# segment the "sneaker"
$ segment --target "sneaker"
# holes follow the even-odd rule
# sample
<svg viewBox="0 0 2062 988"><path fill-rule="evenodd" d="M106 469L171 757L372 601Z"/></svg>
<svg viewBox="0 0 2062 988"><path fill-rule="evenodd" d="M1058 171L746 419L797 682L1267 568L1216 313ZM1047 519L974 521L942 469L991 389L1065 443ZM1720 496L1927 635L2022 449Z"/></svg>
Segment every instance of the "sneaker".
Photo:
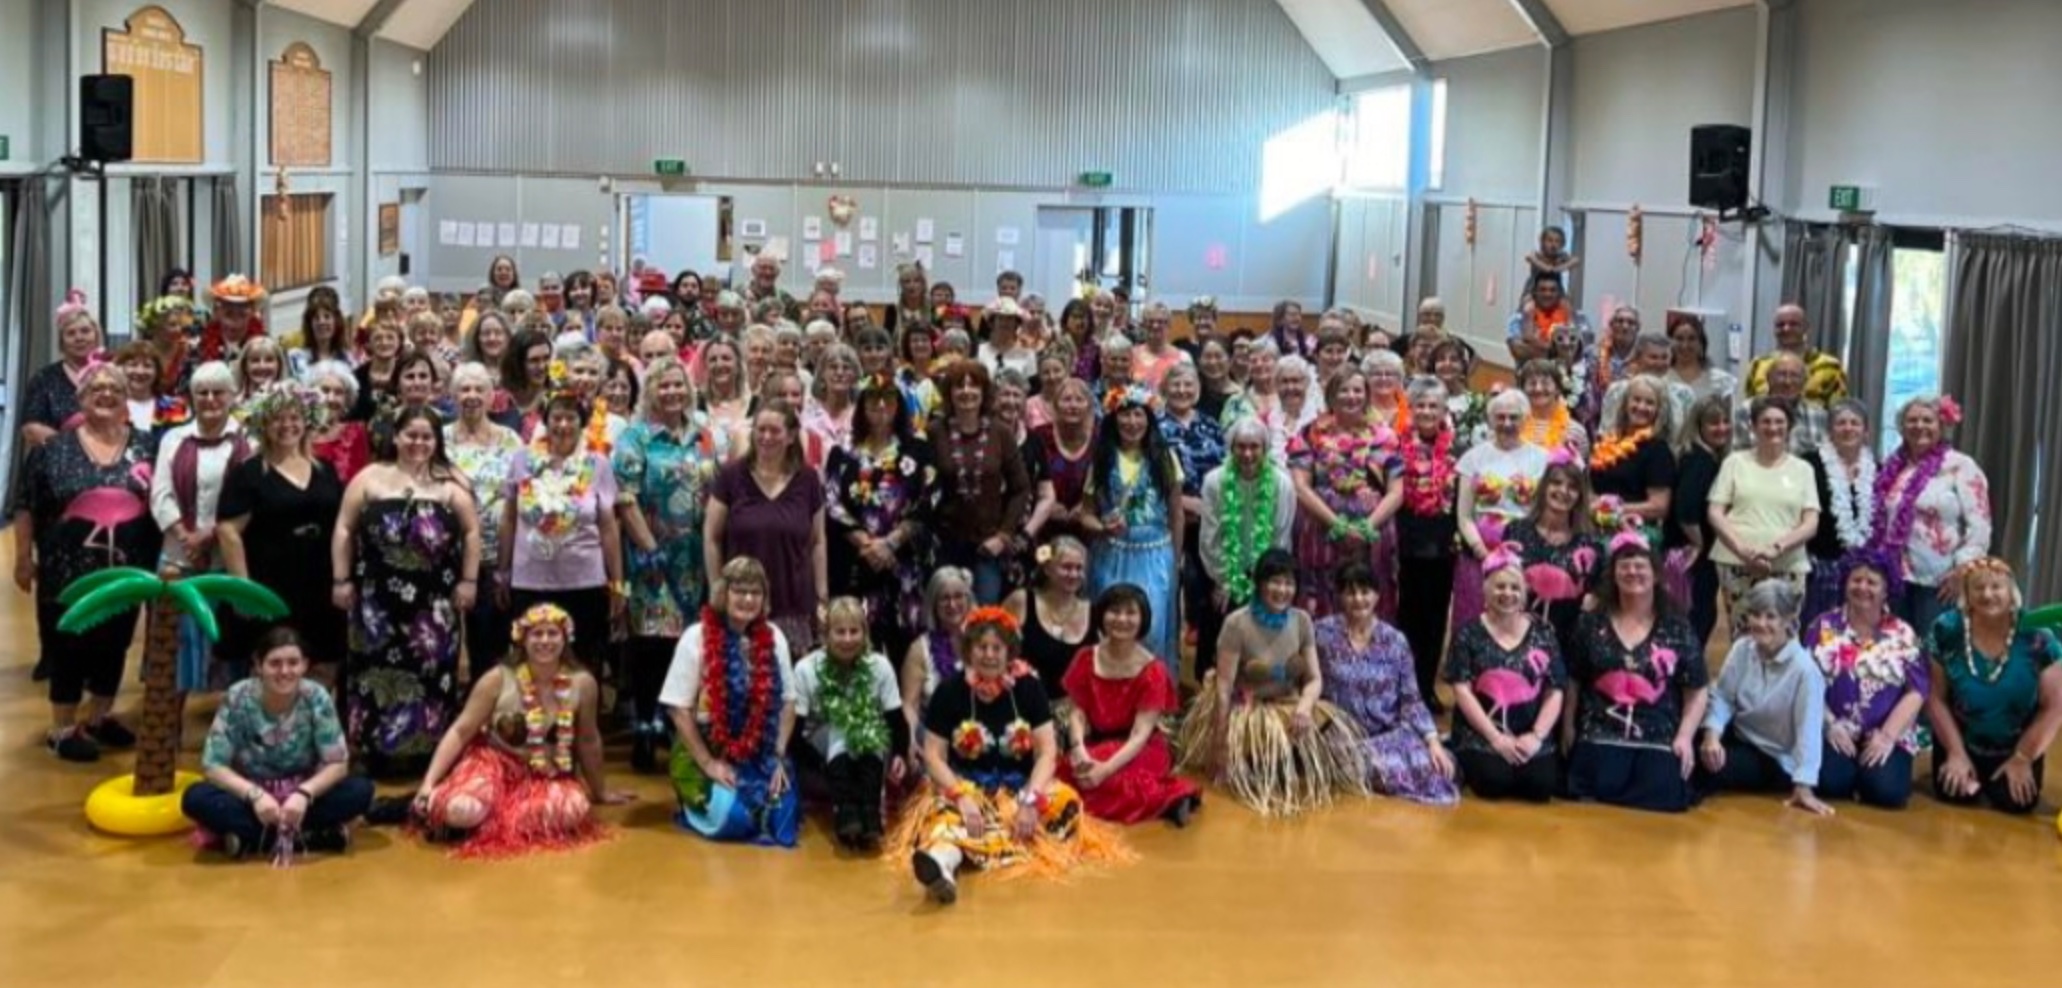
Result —
<svg viewBox="0 0 2062 988"><path fill-rule="evenodd" d="M408 822L412 811L413 796L388 796L375 799L364 816L366 823L375 826L397 826Z"/></svg>
<svg viewBox="0 0 2062 988"><path fill-rule="evenodd" d="M32 671L32 682L40 683L48 680L49 676L48 661L39 657Z"/></svg>
<svg viewBox="0 0 2062 988"><path fill-rule="evenodd" d="M351 840L349 828L338 826L311 829L303 833L299 842L301 849L309 853L342 853L348 850Z"/></svg>
<svg viewBox="0 0 2062 988"><path fill-rule="evenodd" d="M848 848L857 848L864 833L862 815L849 806L837 806L834 811L835 821L835 837L840 844Z"/></svg>
<svg viewBox="0 0 2062 988"><path fill-rule="evenodd" d="M1177 829L1185 828L1189 823L1194 813L1200 806L1200 797L1194 796L1188 796L1179 800L1165 811L1162 816L1171 826Z"/></svg>
<svg viewBox="0 0 2062 988"><path fill-rule="evenodd" d="M137 740L135 733L110 715L89 723L85 729L91 738L103 748L111 750L126 750L134 747Z"/></svg>
<svg viewBox="0 0 2062 988"><path fill-rule="evenodd" d="M240 837L233 833L225 833L218 836L216 842L216 847L225 858L233 861L242 859L246 850Z"/></svg>
<svg viewBox="0 0 2062 988"><path fill-rule="evenodd" d="M62 760L79 763L96 762L100 756L100 746L79 726L67 730L50 733L46 738L46 747Z"/></svg>
<svg viewBox="0 0 2062 988"><path fill-rule="evenodd" d="M924 886L929 897L940 905L952 905L956 900L956 884L936 859L928 853L918 850L912 856L912 868L918 882Z"/></svg>

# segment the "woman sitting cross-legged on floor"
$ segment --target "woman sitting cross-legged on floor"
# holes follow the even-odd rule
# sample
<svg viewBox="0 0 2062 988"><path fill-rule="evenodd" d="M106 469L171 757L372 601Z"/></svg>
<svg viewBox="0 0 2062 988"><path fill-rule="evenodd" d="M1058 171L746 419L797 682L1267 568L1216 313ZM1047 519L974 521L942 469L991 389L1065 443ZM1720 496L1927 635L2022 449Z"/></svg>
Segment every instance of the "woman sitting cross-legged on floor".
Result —
<svg viewBox="0 0 2062 988"><path fill-rule="evenodd" d="M1825 682L1816 663L1792 631L1803 596L1788 580L1772 579L1755 584L1741 599L1747 633L1736 641L1710 690L1699 749L1698 787L1707 794L1721 791L1790 792L1786 805L1826 817L1835 811L1817 797L1825 715Z"/></svg>
<svg viewBox="0 0 2062 988"><path fill-rule="evenodd" d="M1079 789L1089 812L1096 817L1126 824L1160 818L1182 828L1202 801L1197 785L1175 776L1171 744L1160 728L1161 720L1179 711L1179 695L1174 679L1144 643L1154 618L1147 594L1134 584L1120 583L1104 591L1092 609L1090 624L1100 632L1100 642L1080 648L1063 678L1071 705L1067 713L1072 750L1060 769L1061 779Z"/></svg>
<svg viewBox="0 0 2062 988"><path fill-rule="evenodd" d="M889 843L910 861L916 878L934 902L949 904L957 899L957 872L963 864L990 871L1027 867L1048 875L1062 874L1080 863L1124 857L1125 852L1110 829L1086 816L1077 791L1055 778L1059 753L1049 701L1036 675L1016 656L1021 641L1017 621L1001 608L980 608L968 616L964 637L965 673L941 680L924 713L923 759L929 786L912 800Z"/></svg>
<svg viewBox="0 0 2062 988"><path fill-rule="evenodd" d="M296 634L289 628L276 628L260 636L254 655L254 676L232 685L223 698L205 742L202 759L206 780L185 790L181 809L231 859L257 852L342 851L348 844L348 825L366 812L374 794L370 781L349 775L349 761L340 720L332 698L320 684L306 678L308 663Z"/></svg>
<svg viewBox="0 0 2062 988"><path fill-rule="evenodd" d="M536 604L514 623L513 646L505 662L478 675L464 709L440 740L415 800L415 815L436 838L457 841L457 857L506 857L537 849L574 847L599 839L605 831L590 813L593 805L625 803L634 797L605 788L602 745L596 722L599 688L595 678L574 660L569 649L577 630L567 613L553 604Z"/></svg>
<svg viewBox="0 0 2062 988"><path fill-rule="evenodd" d="M877 847L883 835L883 783L902 781L910 737L906 724L896 670L869 642L869 612L857 597L838 597L828 604L823 632L825 645L805 658L795 670L796 715L803 725L801 752L805 750L825 776L830 790L836 839L847 848Z"/></svg>

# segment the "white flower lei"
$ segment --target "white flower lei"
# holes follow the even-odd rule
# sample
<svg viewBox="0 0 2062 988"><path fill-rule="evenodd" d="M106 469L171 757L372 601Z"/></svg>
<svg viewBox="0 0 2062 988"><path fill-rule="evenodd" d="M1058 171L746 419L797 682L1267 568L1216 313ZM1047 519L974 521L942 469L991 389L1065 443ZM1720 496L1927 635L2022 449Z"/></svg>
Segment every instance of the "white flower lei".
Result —
<svg viewBox="0 0 2062 988"><path fill-rule="evenodd" d="M1819 450L1821 460L1827 467L1832 502L1831 507L1838 535L1844 549L1854 549L1865 545L1873 534L1877 466L1873 454L1865 447L1860 451L1858 477L1852 486L1845 481L1845 462L1829 443L1820 443ZM1854 492L1859 488L1865 495L1857 499Z"/></svg>

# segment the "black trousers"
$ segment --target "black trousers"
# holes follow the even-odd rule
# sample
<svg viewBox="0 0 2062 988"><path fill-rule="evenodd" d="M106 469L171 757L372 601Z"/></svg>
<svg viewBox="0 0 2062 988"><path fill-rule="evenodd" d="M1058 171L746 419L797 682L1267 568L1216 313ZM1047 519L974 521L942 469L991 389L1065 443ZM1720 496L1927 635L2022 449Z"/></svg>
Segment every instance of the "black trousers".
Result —
<svg viewBox="0 0 2062 988"><path fill-rule="evenodd" d="M824 770L835 814L854 813L863 819L881 821L882 798L885 779L886 765L881 756L842 754L826 763Z"/></svg>
<svg viewBox="0 0 2062 988"><path fill-rule="evenodd" d="M1225 620L1225 611L1217 607L1213 599L1217 588L1204 567L1199 553L1200 539L1200 525L1191 524L1188 528L1184 550L1182 581L1184 617L1197 634L1193 664L1193 678L1199 685L1205 674L1215 667L1217 647ZM1181 639L1176 636L1177 647Z"/></svg>
<svg viewBox="0 0 2062 988"><path fill-rule="evenodd" d="M67 607L54 601L37 601L37 624L41 631L40 656L49 675L47 696L53 705L67 706L79 704L85 695L112 700L118 694L130 645L134 636L140 609L133 609L81 633L74 634L58 630L58 623Z"/></svg>
<svg viewBox="0 0 2062 988"><path fill-rule="evenodd" d="M1706 795L1724 791L1760 793L1776 793L1788 791L1793 785L1793 781L1777 760L1738 736L1729 727L1720 740L1726 756L1723 767L1716 773L1705 768L1700 755L1693 781L1700 793Z"/></svg>
<svg viewBox="0 0 2062 988"><path fill-rule="evenodd" d="M2031 766L2034 788L2032 801L2022 802L2014 799L2004 777L1992 778L2009 758L2009 754L2002 756L1988 756L1970 752L1969 757L1980 783L1979 792L1966 796L1949 795L1943 787L1937 765L1933 777L1934 795L1941 801L1952 805L1969 806L1985 803L1998 811L2014 815L2023 815L2032 813L2039 805L2044 771L2045 757L2035 759Z"/></svg>
<svg viewBox="0 0 2062 988"><path fill-rule="evenodd" d="M210 782L201 782L187 789L182 797L182 813L200 826L217 834L234 834L248 847L256 847L266 828L250 805L238 796ZM361 817L370 806L375 794L373 783L365 778L353 776L342 780L314 800L307 810L302 825L304 832L341 826Z"/></svg>
<svg viewBox="0 0 2062 988"><path fill-rule="evenodd" d="M464 632L468 683L477 679L481 673L499 663L507 654L511 644L512 617L496 603L497 578L492 566L483 565L477 582L475 604L464 616Z"/></svg>
<svg viewBox="0 0 2062 988"><path fill-rule="evenodd" d="M625 672L637 725L661 724L664 718L658 699L678 643L677 639L634 636L625 645Z"/></svg>
<svg viewBox="0 0 2062 988"><path fill-rule="evenodd" d="M1690 620L1699 644L1703 645L1708 643L1717 621L1717 601L1719 590L1719 579L1716 564L1707 556L1692 565L1689 574L1691 587Z"/></svg>
<svg viewBox="0 0 2062 988"><path fill-rule="evenodd" d="M1426 559L1406 558L1400 559L1397 594L1397 624L1411 647L1419 693L1430 707L1438 708L1436 689L1446 641L1456 558L1448 556Z"/></svg>
<svg viewBox="0 0 2062 988"><path fill-rule="evenodd" d="M1455 752L1463 783L1480 798L1493 800L1514 799L1538 803L1549 802L1559 785L1560 759L1551 749L1543 749L1523 765L1514 766L1493 752L1463 751Z"/></svg>

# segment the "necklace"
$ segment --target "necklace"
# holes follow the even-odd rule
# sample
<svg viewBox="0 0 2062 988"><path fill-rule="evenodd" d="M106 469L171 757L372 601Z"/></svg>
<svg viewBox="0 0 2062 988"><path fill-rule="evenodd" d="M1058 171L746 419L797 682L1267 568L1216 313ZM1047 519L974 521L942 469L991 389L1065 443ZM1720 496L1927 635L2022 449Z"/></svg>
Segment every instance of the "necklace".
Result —
<svg viewBox="0 0 2062 988"><path fill-rule="evenodd" d="M1253 593L1252 570L1260 554L1274 542L1277 488L1269 465L1263 461L1257 476L1251 481L1244 480L1235 467L1226 475L1221 491L1225 512L1230 522L1224 545L1225 587L1228 603L1235 608L1250 599Z"/></svg>
<svg viewBox="0 0 2062 988"><path fill-rule="evenodd" d="M770 725L777 716L773 645L769 624L763 619L755 620L744 634L733 634L713 608L705 606L702 613L703 647L702 687L708 719L708 745L723 759L734 764L757 759L764 751Z"/></svg>
<svg viewBox="0 0 2062 988"><path fill-rule="evenodd" d="M1874 457L1865 446L1859 451L1852 469L1830 444L1820 443L1819 453L1828 475L1831 499L1831 509L1842 548L1848 550L1860 548L1868 543L1873 533L1876 507L1875 492L1878 474ZM1865 496L1856 497L1858 491Z"/></svg>
<svg viewBox="0 0 2062 988"><path fill-rule="evenodd" d="M1434 440L1427 444L1413 430L1403 442L1405 478L1405 507L1414 516L1424 518L1441 516L1454 509L1456 466L1451 452L1454 439L1454 430L1443 427Z"/></svg>
<svg viewBox="0 0 2062 988"><path fill-rule="evenodd" d="M960 500L971 503L978 501L981 496L982 477L986 473L991 433L985 426L978 427L971 436L963 432L954 424L947 429L949 454L953 466L955 491Z"/></svg>
<svg viewBox="0 0 2062 988"><path fill-rule="evenodd" d="M1614 467L1628 458L1646 441L1654 435L1652 426L1645 426L1623 436L1606 436L1597 443L1590 459L1592 473L1604 471Z"/></svg>
<svg viewBox="0 0 2062 988"><path fill-rule="evenodd" d="M1974 621L1965 619L1967 628L1964 644L1966 666L1972 678L1977 678L1988 684L1996 684L2011 661L2009 630L2004 636L2003 657L1992 661L1988 656L1983 656L1985 662L1990 663L1988 673L1979 671L1977 659L1980 651L1977 641L1977 629Z"/></svg>
<svg viewBox="0 0 2062 988"><path fill-rule="evenodd" d="M528 765L533 772L547 776L571 774L574 770L573 747L575 734L574 723L577 707L573 678L562 670L553 675L551 683L556 709L555 714L546 714L531 666L526 662L517 669L516 675L523 705ZM548 748L546 742L547 733L554 727L556 731L556 748Z"/></svg>
<svg viewBox="0 0 2062 988"><path fill-rule="evenodd" d="M1012 718L999 740L977 717L971 716L952 731L951 746L955 754L967 761L972 761L992 751L1002 757L1019 760L1029 759L1035 752L1035 734L1030 724L1021 716L1012 686L1021 677L1035 675L1022 660L1013 660L1001 675L984 676L969 668L965 675L975 703L992 703L1006 695L1010 701Z"/></svg>
<svg viewBox="0 0 2062 988"><path fill-rule="evenodd" d="M1907 545L1916 519L1918 500L1941 469L1949 447L1944 440L1913 462L1907 446L1901 444L1877 475L1875 493L1877 500L1887 508L1888 524L1877 534L1877 545L1902 557Z"/></svg>
<svg viewBox="0 0 2062 988"><path fill-rule="evenodd" d="M1543 419L1529 412L1522 425L1520 435L1525 442L1551 452L1561 448L1570 421L1571 415L1565 402L1558 402L1550 415Z"/></svg>
<svg viewBox="0 0 2062 988"><path fill-rule="evenodd" d="M884 752L888 749L887 727L876 702L874 677L864 655L852 661L837 660L825 653L819 666L823 684L823 706L826 719L843 739L848 750L856 755L872 755Z"/></svg>

